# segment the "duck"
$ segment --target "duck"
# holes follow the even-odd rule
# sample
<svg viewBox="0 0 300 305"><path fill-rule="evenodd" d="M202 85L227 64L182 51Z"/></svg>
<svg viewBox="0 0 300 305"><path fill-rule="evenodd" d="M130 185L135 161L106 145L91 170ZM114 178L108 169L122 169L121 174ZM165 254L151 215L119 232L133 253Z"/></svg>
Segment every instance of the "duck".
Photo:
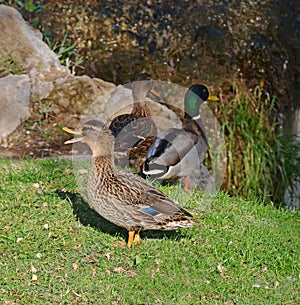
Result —
<svg viewBox="0 0 300 305"><path fill-rule="evenodd" d="M134 164L141 162L134 160L137 158L141 158L139 154L143 154L143 158L145 159L146 153L153 141L152 137L157 135L157 128L151 117L151 111L147 105L146 96L149 93L159 99L160 97L154 88L154 82L150 74L146 73L139 73L137 76L133 84L132 92L133 104L132 113L124 114L118 116L113 119L109 126L109 128L116 139L115 144L115 150L119 152L125 152L125 163L127 160L132 148L134 151L141 141L143 141L143 149L138 150L142 153L130 155L132 156L130 158ZM150 136L149 140L144 140ZM146 147L144 143L148 143Z"/></svg>
<svg viewBox="0 0 300 305"><path fill-rule="evenodd" d="M217 101L218 97L210 95L207 86L200 84L193 84L187 91L184 98L184 113L183 128L171 128L158 135L148 150L142 169L143 174L153 179L164 180L176 179L184 177L184 189L188 191L189 176L195 169L200 167L205 157L208 146L208 142L203 122L199 113L200 106L207 100Z"/></svg>
<svg viewBox="0 0 300 305"><path fill-rule="evenodd" d="M199 225L188 211L184 209L144 179L129 171L117 169L114 162L114 145L115 139L110 129L103 122L96 120L89 120L76 129L64 127L63 130L76 136L64 143L69 144L77 142L82 142L89 146L92 152L91 165L87 183L87 196L89 204L96 212L109 221L120 227L125 228L128 232L128 239L127 243L128 247L141 242L140 235L140 231L145 230L174 230L180 228L187 228L192 226Z"/></svg>

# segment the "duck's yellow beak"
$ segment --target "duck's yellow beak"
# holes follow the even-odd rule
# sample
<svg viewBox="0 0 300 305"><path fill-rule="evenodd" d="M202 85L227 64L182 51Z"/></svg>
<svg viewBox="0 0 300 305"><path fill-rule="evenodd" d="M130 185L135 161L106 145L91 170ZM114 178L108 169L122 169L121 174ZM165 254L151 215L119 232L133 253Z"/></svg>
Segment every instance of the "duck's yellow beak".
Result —
<svg viewBox="0 0 300 305"><path fill-rule="evenodd" d="M77 131L71 129L67 127L64 127L61 129L71 134L77 135L81 135L81 133ZM72 139L68 140L65 142L63 143L65 144L69 144L82 141L82 137L78 136L80 137L76 137Z"/></svg>
<svg viewBox="0 0 300 305"><path fill-rule="evenodd" d="M63 127L62 130L67 132L71 134L76 134L74 135L78 134L77 135L81 133L79 132L74 130L67 127Z"/></svg>
<svg viewBox="0 0 300 305"><path fill-rule="evenodd" d="M159 97L161 96L159 94L153 87L150 91L154 96Z"/></svg>
<svg viewBox="0 0 300 305"><path fill-rule="evenodd" d="M218 97L213 95L209 95L208 99L206 100L211 101L219 101L219 98Z"/></svg>

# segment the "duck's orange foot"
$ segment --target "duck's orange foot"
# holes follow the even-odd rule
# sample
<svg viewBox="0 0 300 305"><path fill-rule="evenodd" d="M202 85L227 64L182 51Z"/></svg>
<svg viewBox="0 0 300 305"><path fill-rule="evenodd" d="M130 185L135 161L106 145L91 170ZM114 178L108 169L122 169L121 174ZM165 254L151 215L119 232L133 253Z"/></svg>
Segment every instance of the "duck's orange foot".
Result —
<svg viewBox="0 0 300 305"><path fill-rule="evenodd" d="M189 184L190 178L189 177L185 177L184 180L184 190L189 192L193 192L193 190L189 188Z"/></svg>
<svg viewBox="0 0 300 305"><path fill-rule="evenodd" d="M136 244L140 244L141 242L140 235L138 231L135 235L134 239L134 243Z"/></svg>
<svg viewBox="0 0 300 305"><path fill-rule="evenodd" d="M141 240L140 241L140 236L139 232L131 231L129 231L128 240L127 244L129 248L131 247L133 242L135 243L133 244L140 244Z"/></svg>
<svg viewBox="0 0 300 305"><path fill-rule="evenodd" d="M129 231L128 240L127 244L129 248L132 246L133 241L135 233L135 231Z"/></svg>

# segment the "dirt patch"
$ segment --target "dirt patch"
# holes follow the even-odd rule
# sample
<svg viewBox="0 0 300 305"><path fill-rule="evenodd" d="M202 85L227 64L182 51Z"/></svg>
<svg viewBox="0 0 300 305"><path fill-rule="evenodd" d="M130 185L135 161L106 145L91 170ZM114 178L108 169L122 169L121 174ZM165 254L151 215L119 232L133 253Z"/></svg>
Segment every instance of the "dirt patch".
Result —
<svg viewBox="0 0 300 305"><path fill-rule="evenodd" d="M71 137L61 129L65 126L72 127L76 127L80 122L79 118L70 116L69 114L62 113L58 115L48 113L47 116L32 115L30 118L25 121L10 135L5 139L3 141L0 147L0 158L11 158L16 159L28 157L34 158L38 158L54 156L71 155L71 147L63 143Z"/></svg>

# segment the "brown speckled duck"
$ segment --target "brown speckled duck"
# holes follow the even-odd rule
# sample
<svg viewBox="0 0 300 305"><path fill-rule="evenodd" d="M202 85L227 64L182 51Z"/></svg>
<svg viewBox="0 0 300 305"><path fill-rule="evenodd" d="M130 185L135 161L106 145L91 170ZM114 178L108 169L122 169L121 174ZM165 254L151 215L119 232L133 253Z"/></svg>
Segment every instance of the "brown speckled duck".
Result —
<svg viewBox="0 0 300 305"><path fill-rule="evenodd" d="M137 147L141 141L143 141L150 136L157 136L157 128L151 118L151 111L147 105L146 96L149 93L159 98L159 94L154 89L154 83L150 75L146 73L139 73L133 85L132 91L133 103L132 113L124 114L118 116L113 119L109 126L109 128L116 139L115 144L115 151L124 151L130 153L130 149ZM153 137L145 151L145 156L148 147L150 147L153 141Z"/></svg>
<svg viewBox="0 0 300 305"><path fill-rule="evenodd" d="M77 135L73 139L66 141L65 144L80 142L86 143L92 149L92 162L87 187L87 191L89 203L94 210L109 221L128 230L129 234L128 239L128 247L131 247L132 243L140 244L140 236L139 234L141 230L173 230L179 228L184 228L199 224L192 220L192 215L167 197L160 191L140 177L130 172L122 171L117 171L113 159L114 138L110 130L101 122L94 120L90 120L82 125L82 127L75 131L65 127L64 130L68 132Z"/></svg>

